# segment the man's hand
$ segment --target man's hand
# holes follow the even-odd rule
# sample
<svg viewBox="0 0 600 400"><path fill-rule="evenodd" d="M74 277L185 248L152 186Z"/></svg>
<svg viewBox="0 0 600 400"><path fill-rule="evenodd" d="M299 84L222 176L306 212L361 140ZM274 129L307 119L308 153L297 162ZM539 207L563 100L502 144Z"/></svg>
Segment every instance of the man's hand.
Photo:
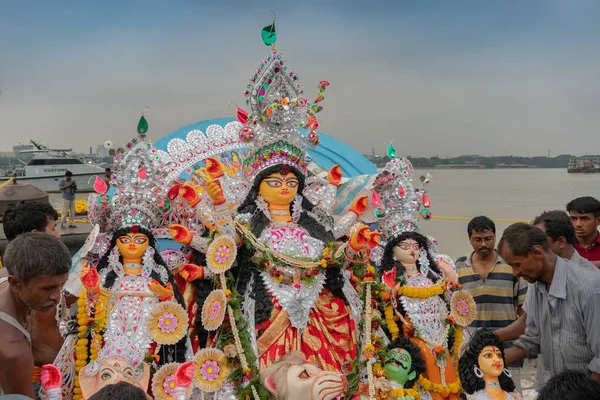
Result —
<svg viewBox="0 0 600 400"><path fill-rule="evenodd" d="M510 348L505 350L505 365L510 365L521 361L525 359L526 355L525 351L521 348L517 347L512 347Z"/></svg>
<svg viewBox="0 0 600 400"><path fill-rule="evenodd" d="M521 317L508 326L497 330L494 332L499 339L499 340L503 342L517 340L521 335L525 333L526 325L527 314L524 313Z"/></svg>

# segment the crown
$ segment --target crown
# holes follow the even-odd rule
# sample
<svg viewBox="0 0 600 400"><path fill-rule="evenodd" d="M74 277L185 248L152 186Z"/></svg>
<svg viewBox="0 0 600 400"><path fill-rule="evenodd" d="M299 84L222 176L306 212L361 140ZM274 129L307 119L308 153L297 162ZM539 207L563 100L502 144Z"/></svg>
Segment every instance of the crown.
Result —
<svg viewBox="0 0 600 400"><path fill-rule="evenodd" d="M299 82L297 73L289 68L277 50L273 48L264 61L259 64L245 90L246 103L251 109L251 115L239 107L237 109L237 120L243 124L239 136L241 141L248 143L248 151L244 161L244 172L247 177L253 179L263 170L273 165L284 164L294 167L306 175L308 166L307 147L319 145L319 137L316 131L318 124L316 116L322 109L319 103L324 99L323 94L329 83L322 80L318 87L318 96L312 104L303 96L303 85ZM309 130L305 136L298 129Z"/></svg>
<svg viewBox="0 0 600 400"><path fill-rule="evenodd" d="M91 220L100 226L100 230L111 232L123 227L140 226L150 230L159 221L163 213L169 211L169 206L166 194L166 186L165 179L167 172L156 149L146 135L148 124L143 114L138 124L138 135L122 147L116 149L112 148L112 142L108 145L110 154L114 156L114 164L112 170L111 184L115 189L114 195L108 196L108 186L100 178L96 178L94 188L97 193L90 195L89 200Z"/></svg>
<svg viewBox="0 0 600 400"><path fill-rule="evenodd" d="M405 158L396 158L394 149L391 144L388 149L388 155L391 159L380 171L376 176L374 181L371 202L377 207L374 212L379 221L379 226L378 230L382 233L383 239L387 242L405 232L418 232L420 228L420 218L427 219L431 218L430 203L425 188L431 178L430 173L420 178L421 188L415 188L413 184L414 176L414 170L410 161Z"/></svg>

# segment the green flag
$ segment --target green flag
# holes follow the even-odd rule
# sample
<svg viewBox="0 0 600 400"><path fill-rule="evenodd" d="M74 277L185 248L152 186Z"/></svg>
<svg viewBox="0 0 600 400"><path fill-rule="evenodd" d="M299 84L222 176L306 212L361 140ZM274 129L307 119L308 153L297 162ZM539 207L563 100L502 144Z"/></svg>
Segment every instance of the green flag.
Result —
<svg viewBox="0 0 600 400"><path fill-rule="evenodd" d="M391 143L388 147L387 152L388 157L391 159L395 159L397 156L396 150L392 144Z"/></svg>
<svg viewBox="0 0 600 400"><path fill-rule="evenodd" d="M147 132L148 128L148 123L143 114L139 121L137 128L138 135L139 134L144 134Z"/></svg>
<svg viewBox="0 0 600 400"><path fill-rule="evenodd" d="M262 39L265 44L265 45L270 46L274 44L276 40L277 36L275 28L275 23L274 21L271 25L267 26L266 26L262 29L261 34Z"/></svg>

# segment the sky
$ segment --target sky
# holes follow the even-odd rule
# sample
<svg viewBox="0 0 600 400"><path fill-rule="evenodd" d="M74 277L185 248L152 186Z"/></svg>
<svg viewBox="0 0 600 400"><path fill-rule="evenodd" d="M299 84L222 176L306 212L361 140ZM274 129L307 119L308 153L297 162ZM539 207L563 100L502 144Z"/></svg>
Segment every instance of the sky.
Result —
<svg viewBox="0 0 600 400"><path fill-rule="evenodd" d="M330 81L320 115L320 131L346 143L363 152L383 154L392 139L399 155L443 157L467 154L523 156L600 153L600 1L588 0L543 0L433 1L423 0L369 1L343 0L288 2L278 1L123 0L67 1L0 0L0 150L8 151L16 142L36 139L56 147L86 151L109 139L118 144L134 136L141 110L148 106L149 136L156 140L183 126L207 119L236 116L230 101L244 105L243 92L253 71L269 51L260 38L261 27L270 24L276 12L277 48L298 74L308 98L314 98L319 80Z"/></svg>

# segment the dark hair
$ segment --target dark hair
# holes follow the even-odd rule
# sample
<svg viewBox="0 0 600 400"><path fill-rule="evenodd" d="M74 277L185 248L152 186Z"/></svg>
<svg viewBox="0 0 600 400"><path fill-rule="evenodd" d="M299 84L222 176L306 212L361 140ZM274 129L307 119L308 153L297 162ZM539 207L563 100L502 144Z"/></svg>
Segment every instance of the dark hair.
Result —
<svg viewBox="0 0 600 400"><path fill-rule="evenodd" d="M16 204L9 204L3 214L3 226L4 232L8 241L12 240L17 236L24 233L30 232L34 230L41 232L45 231L49 219L58 220L58 212L49 204L38 201L23 201Z"/></svg>
<svg viewBox="0 0 600 400"><path fill-rule="evenodd" d="M469 223L467 228L468 236L471 237L473 232L483 232L487 230L491 230L495 235L496 229L494 222L489 218L485 216L479 216L472 219Z"/></svg>
<svg viewBox="0 0 600 400"><path fill-rule="evenodd" d="M111 168L110 167L106 167L105 170L105 172L111 172Z"/></svg>
<svg viewBox="0 0 600 400"><path fill-rule="evenodd" d="M239 293L244 294L252 277L254 279L250 295L255 301L255 315L257 324L261 324L270 319L273 306L271 298L262 282L259 269L255 266L251 260L255 250L243 245L238 251L237 260L237 266L232 272L237 275L236 289ZM252 214L250 224L253 235L258 238L270 222L268 218L258 207L255 202L258 195L260 183L269 175L287 170L295 174L299 182L297 193L301 195L305 184L304 175L296 168L282 164L278 164L267 168L258 174L247 196L237 209L240 214L248 213ZM321 240L326 244L334 240L333 234L308 213L313 210L314 206L309 200L302 196L302 212L298 221L298 225L305 229L311 237ZM344 283L342 271L336 268L329 268L325 270L326 278L326 286L332 291L333 295L346 300L342 290Z"/></svg>
<svg viewBox="0 0 600 400"><path fill-rule="evenodd" d="M109 248L100 260L97 266L97 272L100 273L104 270L111 268L108 261L108 257L115 246L118 238L132 232L135 229L137 233L143 234L147 236L149 240L149 246L155 250L154 257L154 262L158 265L163 266L167 272L167 281L164 281L156 271L152 270L149 276L165 287L170 283L173 290L175 300L185 309L186 308L184 300L177 286L169 269L157 249L156 244L156 239L150 231L137 225L136 227L128 227L119 229L113 233ZM185 356L187 344L187 335L174 345L163 345L160 350L161 354L158 364L160 366L172 362L186 362ZM104 283L104 288L111 289L117 278L116 272L110 269L106 276ZM120 256L118 261L122 262L122 257Z"/></svg>
<svg viewBox="0 0 600 400"><path fill-rule="evenodd" d="M541 246L546 251L550 251L549 243L545 233L534 225L519 222L511 225L505 229L498 245L499 252L501 252L505 242L514 256L526 257L532 250L534 246Z"/></svg>
<svg viewBox="0 0 600 400"><path fill-rule="evenodd" d="M33 278L44 275L53 276L68 274L71 267L71 256L69 250L61 240L49 234L36 232L29 232L18 236L8 244L4 254L3 261L8 273L21 279L26 284Z"/></svg>
<svg viewBox="0 0 600 400"><path fill-rule="evenodd" d="M566 206L567 212L573 212L582 214L586 214L591 213L596 217L600 217L600 201L590 196L583 196L575 199L569 202Z"/></svg>
<svg viewBox="0 0 600 400"><path fill-rule="evenodd" d="M600 383L591 378L584 372L570 370L566 370L551 378L541 390L537 399L540 400L565 400L600 399Z"/></svg>
<svg viewBox="0 0 600 400"><path fill-rule="evenodd" d="M567 243L573 245L575 242L575 230L569 216L563 210L554 210L552 211L545 211L540 215L534 219L533 224L536 225L544 225L546 235L556 241L561 237L564 237Z"/></svg>
<svg viewBox="0 0 600 400"><path fill-rule="evenodd" d="M406 350L410 354L411 358L412 366L411 370L415 370L416 374L415 378L407 381L404 385L405 388L412 388L414 384L418 379L421 374L426 370L425 364L420 352L419 348L410 341L407 337L400 336L388 345L388 351L393 349L400 348Z"/></svg>
<svg viewBox="0 0 600 400"><path fill-rule="evenodd" d="M478 358L483 349L488 346L494 346L501 350L503 362L505 361L502 343L490 328L481 328L472 336L464 353L459 360L459 377L465 392L469 394L473 394L477 391L485 389L485 383L483 379L476 376L474 372L474 367L478 365ZM503 390L510 393L515 391L515 386L513 380L503 373L498 377L500 386ZM508 368L505 364L504 369Z"/></svg>
<svg viewBox="0 0 600 400"><path fill-rule="evenodd" d="M65 176L69 176L69 177L73 175L71 171L67 170L65 173Z"/></svg>
<svg viewBox="0 0 600 400"><path fill-rule="evenodd" d="M122 381L115 384L111 384L106 386L89 398L89 400L117 400L115 399L124 400L146 400L147 396L143 389L124 381Z"/></svg>
<svg viewBox="0 0 600 400"><path fill-rule="evenodd" d="M207 347L209 332L204 327L202 320L202 309L207 297L215 287L213 279L197 279L192 282L194 288L195 300L197 307L197 311L194 322L194 326L200 348ZM206 255L192 248L191 253L193 257L193 263L197 265L206 268Z"/></svg>
<svg viewBox="0 0 600 400"><path fill-rule="evenodd" d="M387 243L384 252L384 256L382 262L382 267L384 271L389 271L396 265L398 276L400 276L404 273L405 269L403 265L399 261L395 261L393 251L397 244L405 240L410 239L415 240L421 248L422 246L426 251L430 269L439 275L443 275L430 253L429 248L429 242L427 237L416 232L404 232ZM430 272L427 277L435 282L438 278L434 274ZM420 261L417 260L417 267L420 267Z"/></svg>

